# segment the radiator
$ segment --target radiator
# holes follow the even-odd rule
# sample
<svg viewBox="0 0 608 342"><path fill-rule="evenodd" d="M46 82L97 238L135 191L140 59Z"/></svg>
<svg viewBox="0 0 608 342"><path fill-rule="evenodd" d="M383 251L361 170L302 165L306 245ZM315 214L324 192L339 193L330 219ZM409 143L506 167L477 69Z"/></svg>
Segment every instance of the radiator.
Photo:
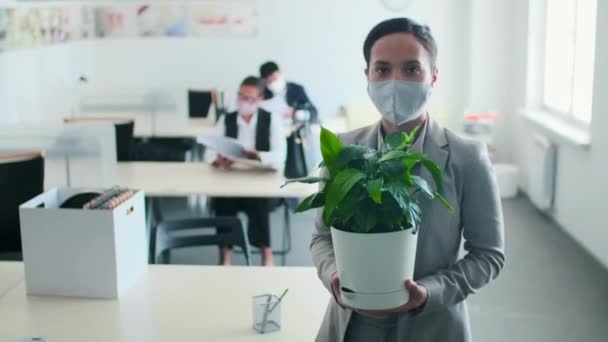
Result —
<svg viewBox="0 0 608 342"><path fill-rule="evenodd" d="M557 147L546 138L536 133L532 140L532 144L529 156L529 177L528 181L529 187L529 196L533 204L540 210L547 210L551 208L553 203L555 188L557 157Z"/></svg>

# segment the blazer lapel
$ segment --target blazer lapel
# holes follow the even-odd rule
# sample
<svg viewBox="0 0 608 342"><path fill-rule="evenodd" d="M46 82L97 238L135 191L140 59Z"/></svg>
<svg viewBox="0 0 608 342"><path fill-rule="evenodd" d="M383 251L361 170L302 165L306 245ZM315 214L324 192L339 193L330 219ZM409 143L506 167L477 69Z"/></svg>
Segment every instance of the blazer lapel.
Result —
<svg viewBox="0 0 608 342"><path fill-rule="evenodd" d="M423 151L431 161L432 160L445 175L445 170L449 154L447 150L448 141L445 134L445 130L437 124L434 120L429 118L425 142L424 140ZM434 220L437 213L434 208L437 208L432 201L425 197L420 197L419 202L423 215L423 226ZM421 166L419 175L434 189L438 189L437 188L431 173L425 168ZM427 229L423 227L420 231L418 241L418 246L421 246L428 235Z"/></svg>
<svg viewBox="0 0 608 342"><path fill-rule="evenodd" d="M444 129L435 121L429 117L427 124L428 125L425 140L423 146L423 151L430 159L434 161L441 170L444 170L448 159L448 153L446 147L448 144ZM379 121L371 127L355 138L355 144L367 146L377 149L378 147L378 134L381 121ZM425 170L427 172L426 176L432 176ZM427 179L432 180L432 177Z"/></svg>
<svg viewBox="0 0 608 342"><path fill-rule="evenodd" d="M381 121L378 121L376 124L369 126L369 128L360 135L355 138L355 144L367 146L376 149L378 148L378 136L379 128L381 124Z"/></svg>
<svg viewBox="0 0 608 342"><path fill-rule="evenodd" d="M445 131L436 121L429 117L427 124L428 124L425 142L424 140L423 151L442 171L445 169L449 154L446 147L447 147L448 143L446 136ZM432 181L431 175L427 170L423 168L424 178L428 181Z"/></svg>

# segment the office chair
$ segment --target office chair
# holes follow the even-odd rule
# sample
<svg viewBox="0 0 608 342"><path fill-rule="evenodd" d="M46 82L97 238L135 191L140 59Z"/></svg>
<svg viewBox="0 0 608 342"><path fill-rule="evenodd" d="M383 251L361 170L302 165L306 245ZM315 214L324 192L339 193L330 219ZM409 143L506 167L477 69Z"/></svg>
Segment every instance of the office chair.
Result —
<svg viewBox="0 0 608 342"><path fill-rule="evenodd" d="M271 213L282 207L283 209L283 228L281 248L277 249L273 248L273 255L280 256L281 258L281 265L286 266L286 256L291 252L292 246L290 211L296 207L292 207L291 199L283 198L272 198L270 201L270 211ZM213 214L213 198L209 198L207 202L207 211ZM251 251L251 255L257 255L261 253L257 248ZM155 217L162 217L162 215L158 209L154 211ZM238 255L242 252L237 250L233 252Z"/></svg>
<svg viewBox="0 0 608 342"><path fill-rule="evenodd" d="M189 110L188 112L190 118L207 118L211 107L211 105L215 103L215 97L214 90L188 90L188 106Z"/></svg>
<svg viewBox="0 0 608 342"><path fill-rule="evenodd" d="M188 159L187 157L188 153L193 153L195 143L192 139L186 138L154 137L149 138L135 138L134 159L138 161L180 162L184 162Z"/></svg>
<svg viewBox="0 0 608 342"><path fill-rule="evenodd" d="M128 118L97 117L96 117L80 117L76 118L64 118L64 123L87 122L112 122L115 128L117 161L132 161L134 158L134 126L135 124L134 119Z"/></svg>
<svg viewBox="0 0 608 342"><path fill-rule="evenodd" d="M131 120L126 122L114 123L116 135L116 149L117 161L132 161L134 152L133 150L134 138L134 122L135 121Z"/></svg>
<svg viewBox="0 0 608 342"><path fill-rule="evenodd" d="M154 257L153 263L170 263L170 250L179 248L198 246L213 246L230 245L240 247L244 254L247 266L251 266L251 255L247 238L240 220L235 217L216 217L212 218L199 218L167 221L161 222L153 228L151 243L150 242L151 253ZM176 236L172 233L187 229L197 229L196 233L186 236ZM229 229L229 232L221 233L215 232L218 226ZM201 231L206 229L208 233Z"/></svg>
<svg viewBox="0 0 608 342"><path fill-rule="evenodd" d="M3 259L2 254L5 254L5 258L10 255L10 259L22 260L22 252L19 213L19 205L42 193L44 180L44 161L41 152L6 155L0 155L0 259Z"/></svg>

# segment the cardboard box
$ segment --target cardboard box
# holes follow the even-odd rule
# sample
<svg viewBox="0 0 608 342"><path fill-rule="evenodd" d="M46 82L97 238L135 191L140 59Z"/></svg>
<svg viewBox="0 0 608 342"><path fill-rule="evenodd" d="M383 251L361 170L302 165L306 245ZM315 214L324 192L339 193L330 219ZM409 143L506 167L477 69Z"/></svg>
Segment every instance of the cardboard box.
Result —
<svg viewBox="0 0 608 342"><path fill-rule="evenodd" d="M102 190L59 188L55 188L21 205L20 210L21 229L27 293L31 295L51 295L102 298L119 298L134 284L147 267L147 248L144 195L142 191L138 191L130 198L112 210L84 209L65 209L59 208L62 202L78 193Z"/></svg>

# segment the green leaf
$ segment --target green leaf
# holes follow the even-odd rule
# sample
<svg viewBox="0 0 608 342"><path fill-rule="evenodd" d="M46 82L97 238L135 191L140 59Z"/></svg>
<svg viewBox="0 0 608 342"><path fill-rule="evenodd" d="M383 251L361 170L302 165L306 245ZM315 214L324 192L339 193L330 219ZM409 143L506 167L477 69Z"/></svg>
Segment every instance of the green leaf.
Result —
<svg viewBox="0 0 608 342"><path fill-rule="evenodd" d="M387 188L387 189L399 206L401 210L401 215L406 217L409 224L408 226L413 228L413 233L417 232L417 230L421 223L422 217L422 213L417 203L411 200L410 196L407 190L400 184L396 182L391 182ZM397 221L402 227L404 222Z"/></svg>
<svg viewBox="0 0 608 342"><path fill-rule="evenodd" d="M297 213L303 212L310 209L317 208L318 208L324 205L325 201L325 194L324 192L321 192L314 194L307 197L299 204L295 211Z"/></svg>
<svg viewBox="0 0 608 342"><path fill-rule="evenodd" d="M417 233L422 223L422 212L420 208L417 203L413 202L410 202L408 208L408 218L412 228L412 232L413 234Z"/></svg>
<svg viewBox="0 0 608 342"><path fill-rule="evenodd" d="M410 146L414 143L418 132L420 130L420 126L416 126L409 134L406 134L406 144Z"/></svg>
<svg viewBox="0 0 608 342"><path fill-rule="evenodd" d="M450 213L453 213L455 210L448 200L439 193L437 192L434 193L436 199L437 198L440 201L443 206L447 208Z"/></svg>
<svg viewBox="0 0 608 342"><path fill-rule="evenodd" d="M367 183L367 189L369 196L375 203L380 204L382 203L382 189L384 181L382 178L378 178L371 181Z"/></svg>
<svg viewBox="0 0 608 342"><path fill-rule="evenodd" d="M282 188L289 184L297 182L299 183L303 183L312 184L320 182L325 182L329 180L327 178L319 177L303 177L301 178L296 178L287 180L281 187Z"/></svg>
<svg viewBox="0 0 608 342"><path fill-rule="evenodd" d="M378 173L379 167L378 161L380 157L381 153L377 151L373 150L369 151L363 155L364 164L363 162L365 172L368 176L369 177L376 177Z"/></svg>
<svg viewBox="0 0 608 342"><path fill-rule="evenodd" d="M410 178L415 186L419 189L430 199L434 199L434 193L433 191L428 184L422 177L416 176L411 176L411 178Z"/></svg>
<svg viewBox="0 0 608 342"><path fill-rule="evenodd" d="M403 163L408 169L412 169L415 165L419 163L424 159L426 159L425 155L421 153L409 153L405 156L401 160Z"/></svg>
<svg viewBox="0 0 608 342"><path fill-rule="evenodd" d="M397 150L401 148L406 142L407 136L405 133L400 132L396 132L389 135L384 138L384 142L390 151L391 150Z"/></svg>
<svg viewBox="0 0 608 342"><path fill-rule="evenodd" d="M348 222L354 215L362 205L362 202L366 199L367 195L367 191L362 187L353 187L349 192L338 205L334 212L334 216L343 224L347 224Z"/></svg>
<svg viewBox="0 0 608 342"><path fill-rule="evenodd" d="M409 194L407 190L404 185L397 182L391 182L387 184L386 188L391 195L399 206L403 211L407 211L409 201Z"/></svg>
<svg viewBox="0 0 608 342"><path fill-rule="evenodd" d="M405 166L398 160L390 160L392 161L387 161L381 164L380 163L380 168L385 177L397 179L402 179L402 178L407 170Z"/></svg>
<svg viewBox="0 0 608 342"><path fill-rule="evenodd" d="M337 162L339 154L343 147L343 145L339 139L335 134L328 130L322 127L320 137L321 151L323 158L324 163L332 174L337 172Z"/></svg>
<svg viewBox="0 0 608 342"><path fill-rule="evenodd" d="M364 155L370 151L370 147L359 145L347 145L342 148L339 154L337 163L340 168L346 167L350 161L364 157Z"/></svg>
<svg viewBox="0 0 608 342"><path fill-rule="evenodd" d="M376 225L378 221L376 216L373 212L361 211L355 215L355 223L356 221L355 227L356 231L360 233L369 233Z"/></svg>
<svg viewBox="0 0 608 342"><path fill-rule="evenodd" d="M421 160L422 165L430 172L432 176L438 192L442 192L443 190L443 177L442 170L431 160L425 157L425 158Z"/></svg>
<svg viewBox="0 0 608 342"><path fill-rule="evenodd" d="M325 191L326 193L326 198L325 211L327 214L328 219L332 217L333 212L341 201L352 188L356 184L364 178L365 174L361 170L350 169L345 169L339 172L331 182L327 184Z"/></svg>
<svg viewBox="0 0 608 342"><path fill-rule="evenodd" d="M442 170L430 159L426 155L419 153L412 153L404 156L401 160L406 167L411 170L416 164L421 163L429 171L438 190L441 192L443 188L443 177Z"/></svg>
<svg viewBox="0 0 608 342"><path fill-rule="evenodd" d="M403 178L402 178L404 182L406 187L410 188L410 187L414 186L413 180L412 179L412 175L409 169L406 169L404 173L403 174Z"/></svg>
<svg viewBox="0 0 608 342"><path fill-rule="evenodd" d="M382 194L382 205L378 207L378 213L379 227L388 231L394 231L393 227L397 226L401 226L406 219L406 215L404 215L404 212L394 198L392 194L385 190Z"/></svg>
<svg viewBox="0 0 608 342"><path fill-rule="evenodd" d="M334 213L330 213L327 209L327 207L324 207L322 217L324 225L328 228L330 228L332 225L332 214Z"/></svg>
<svg viewBox="0 0 608 342"><path fill-rule="evenodd" d="M406 151L397 150L393 150L388 152L383 155L382 156L378 161L380 163L391 160L406 157L409 155Z"/></svg>
<svg viewBox="0 0 608 342"><path fill-rule="evenodd" d="M340 203L334 212L333 217L334 224L338 222L342 224L348 226L350 220L360 209L365 206L365 201L367 198L367 190L359 186L355 186L357 187L352 188ZM352 221L351 224L352 227Z"/></svg>

